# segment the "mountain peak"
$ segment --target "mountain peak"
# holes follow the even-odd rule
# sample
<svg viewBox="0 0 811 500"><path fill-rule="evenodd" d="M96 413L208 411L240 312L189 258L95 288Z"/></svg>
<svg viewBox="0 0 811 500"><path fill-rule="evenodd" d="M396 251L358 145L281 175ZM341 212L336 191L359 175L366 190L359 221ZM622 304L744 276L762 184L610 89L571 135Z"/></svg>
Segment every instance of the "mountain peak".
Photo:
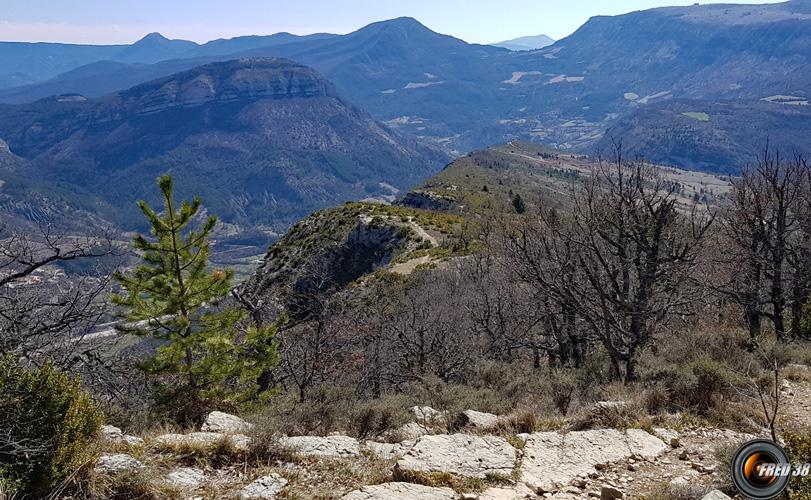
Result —
<svg viewBox="0 0 811 500"><path fill-rule="evenodd" d="M403 26L422 27L426 27L416 19L412 17L404 16L400 17L387 21L383 21L389 23Z"/></svg>
<svg viewBox="0 0 811 500"><path fill-rule="evenodd" d="M369 25L358 31L363 31L371 29L378 29L397 28L412 31L425 31L432 32L431 30L414 18L410 17L401 17L392 19L376 22Z"/></svg>
<svg viewBox="0 0 811 500"><path fill-rule="evenodd" d="M137 44L150 43L157 43L168 42L172 41L158 32L153 32L148 34L141 39L134 43Z"/></svg>

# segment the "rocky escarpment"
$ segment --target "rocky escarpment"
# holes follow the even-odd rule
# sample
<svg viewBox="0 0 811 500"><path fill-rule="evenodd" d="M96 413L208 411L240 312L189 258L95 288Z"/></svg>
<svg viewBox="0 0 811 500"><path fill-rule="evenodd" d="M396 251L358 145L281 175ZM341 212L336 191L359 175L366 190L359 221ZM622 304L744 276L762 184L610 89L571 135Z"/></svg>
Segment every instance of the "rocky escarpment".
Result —
<svg viewBox="0 0 811 500"><path fill-rule="evenodd" d="M281 239L270 248L257 272L243 286L239 293L242 299L271 315L281 309L290 309L295 296L315 291L338 290L366 275L380 269L387 268L395 259L419 248L433 248L439 244L438 239L421 226L419 218L426 213L398 207L367 203L350 203L336 208L318 212L298 223Z"/></svg>
<svg viewBox="0 0 811 500"><path fill-rule="evenodd" d="M138 114L150 114L177 107L181 108L199 106L208 103L222 103L253 99L272 99L322 97L338 97L333 85L319 76L315 70L284 59L256 58L229 61L204 65L172 76L137 86L122 93L117 97L118 104L127 112Z"/></svg>
<svg viewBox="0 0 811 500"><path fill-rule="evenodd" d="M19 166L22 160L13 153L10 148L8 144L0 137L0 170L4 169L9 170L14 167Z"/></svg>
<svg viewBox="0 0 811 500"><path fill-rule="evenodd" d="M405 194L396 202L403 206L421 209L441 211L445 211L450 209L454 200L426 190L414 190Z"/></svg>

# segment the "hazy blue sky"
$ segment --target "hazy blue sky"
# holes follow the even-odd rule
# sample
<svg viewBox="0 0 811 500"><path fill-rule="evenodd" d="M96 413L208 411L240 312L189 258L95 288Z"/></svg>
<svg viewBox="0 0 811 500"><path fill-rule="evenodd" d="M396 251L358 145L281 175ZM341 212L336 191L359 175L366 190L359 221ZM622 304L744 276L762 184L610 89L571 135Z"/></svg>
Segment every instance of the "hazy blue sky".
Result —
<svg viewBox="0 0 811 500"><path fill-rule="evenodd" d="M0 0L0 40L39 41L58 41L82 43L126 43L134 41L149 32L158 31L169 37L191 39L199 42L217 38L248 34L269 34L281 31L303 34L315 32L347 33L374 21L403 16L415 17L435 31L453 35L470 42L489 43L522 36L544 33L558 39L571 33L593 15L608 15L667 5L686 5L694 2L647 0L379 0L227 0ZM740 0L736 3L768 3L763 0Z"/></svg>

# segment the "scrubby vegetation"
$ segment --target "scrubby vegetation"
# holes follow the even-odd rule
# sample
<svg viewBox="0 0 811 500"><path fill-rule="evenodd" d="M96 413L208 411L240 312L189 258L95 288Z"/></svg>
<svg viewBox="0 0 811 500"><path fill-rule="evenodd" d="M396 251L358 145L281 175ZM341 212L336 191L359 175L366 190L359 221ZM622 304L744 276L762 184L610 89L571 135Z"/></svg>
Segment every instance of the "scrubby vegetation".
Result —
<svg viewBox="0 0 811 500"><path fill-rule="evenodd" d="M0 357L0 469L0 490L34 498L45 496L67 479L92 463L95 457L93 444L96 440L103 417L90 396L82 389L80 383L47 363L41 368L26 368L24 364L10 356Z"/></svg>
<svg viewBox="0 0 811 500"><path fill-rule="evenodd" d="M232 290L229 271L208 268L208 236L217 220L208 218L198 231L185 231L201 206L199 199L175 208L168 177L160 182L166 205L163 215L142 204L155 239L139 236L134 241L143 264L116 276L123 289L114 297L128 321L121 329L159 340L146 367L152 384L138 395L139 405L127 406L128 397L97 391L112 420L154 433L155 424L191 424L213 409L236 411L255 423L250 449L236 450L226 444L213 450L171 448L173 454L219 470L236 462L258 469L293 457L276 442L279 435L328 435L337 431L361 439L401 442L404 424L413 420L412 407L427 405L449 416L438 430L455 433L465 424L459 413L471 409L504 416L491 431L522 448L521 433L602 428L632 429L718 427L784 438L793 457L807 454L806 433L782 413L781 381L811 378L801 367L811 361L807 334L811 293L811 171L801 157L785 160L767 154L737 181L724 204L685 206L681 185L665 180L650 165L622 160L600 164L590 179L571 181L565 203L532 204L506 186L488 182L488 191L476 190L476 196L504 194L504 204L487 212L452 209L461 215L362 203L319 212L297 225L271 249L254 279ZM464 492L499 482L493 477L477 485L441 475L409 476L411 482L449 485ZM140 474L94 485L110 495L145 487ZM391 480L370 459L368 472L347 471L358 482ZM667 487L658 493L663 498L687 498L695 492ZM390 272L388 267L426 258L408 274ZM71 458L60 470L77 470L81 465Z"/></svg>

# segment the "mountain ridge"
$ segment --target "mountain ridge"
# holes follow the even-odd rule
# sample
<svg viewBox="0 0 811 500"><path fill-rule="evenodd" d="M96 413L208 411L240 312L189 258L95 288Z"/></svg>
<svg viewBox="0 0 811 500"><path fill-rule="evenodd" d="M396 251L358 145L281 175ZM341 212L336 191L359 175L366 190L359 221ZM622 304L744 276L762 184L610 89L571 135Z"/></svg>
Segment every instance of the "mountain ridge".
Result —
<svg viewBox="0 0 811 500"><path fill-rule="evenodd" d="M174 174L183 194L200 193L209 208L229 223L278 232L313 210L352 200L389 196L392 189L407 189L437 170L447 159L440 153L388 129L336 94L334 86L311 68L284 59L243 59L206 65L95 100L78 96L51 98L19 106L0 105L0 135L26 163L5 177L4 192L23 196L29 191L63 195L80 208L94 209L109 220L130 227L138 218L134 210L120 211L139 198L152 199L154 177L163 172Z"/></svg>
<svg viewBox="0 0 811 500"><path fill-rule="evenodd" d="M638 11L618 16L595 16L571 35L544 49L522 52L474 44L434 32L411 17L377 22L346 35L291 38L285 35L276 36L274 44L250 48L231 56L214 55L172 60L149 65L101 64L38 86L0 92L0 100L19 102L54 94L75 93L93 97L227 57L285 57L315 68L335 84L340 94L392 128L431 142L453 156L513 139L538 141L561 149L590 153L618 120L647 106L675 98L712 101L735 100L754 103L774 96L787 95L806 100L811 93L811 23L806 2L795 1L781 4L692 6ZM750 144L765 132L755 129L749 136L730 135ZM696 163L694 168L726 168L726 165ZM727 11L734 21L718 21ZM729 144L730 150L741 148L742 144ZM683 165L682 158L674 158L674 164ZM784 123L776 129L788 130Z"/></svg>

